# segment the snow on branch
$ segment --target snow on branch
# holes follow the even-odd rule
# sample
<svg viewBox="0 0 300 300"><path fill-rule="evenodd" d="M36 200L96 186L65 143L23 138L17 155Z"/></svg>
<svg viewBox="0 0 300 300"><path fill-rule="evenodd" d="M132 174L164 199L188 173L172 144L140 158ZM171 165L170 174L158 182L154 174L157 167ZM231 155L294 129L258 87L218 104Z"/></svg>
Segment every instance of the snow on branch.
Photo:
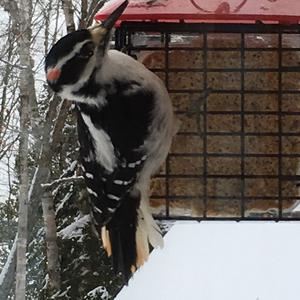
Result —
<svg viewBox="0 0 300 300"><path fill-rule="evenodd" d="M109 298L109 294L105 287L101 286L99 286L89 292L85 298L86 299L97 299L108 300Z"/></svg>
<svg viewBox="0 0 300 300"><path fill-rule="evenodd" d="M87 225L91 220L90 215L85 215L81 217L80 217L74 222L70 224L70 225L63 229L58 232L58 236L64 239L78 238L82 237L82 231Z"/></svg>
<svg viewBox="0 0 300 300"><path fill-rule="evenodd" d="M74 176L70 177L60 178L56 180L55 180L50 183L42 184L42 187L47 190L48 190L52 189L56 187L60 184L65 183L79 183L77 182L82 183L84 182L84 177L82 176Z"/></svg>
<svg viewBox="0 0 300 300"><path fill-rule="evenodd" d="M55 212L55 215L57 215L60 210L64 207L67 202L68 202L72 195L72 193L67 193L65 196L60 202Z"/></svg>

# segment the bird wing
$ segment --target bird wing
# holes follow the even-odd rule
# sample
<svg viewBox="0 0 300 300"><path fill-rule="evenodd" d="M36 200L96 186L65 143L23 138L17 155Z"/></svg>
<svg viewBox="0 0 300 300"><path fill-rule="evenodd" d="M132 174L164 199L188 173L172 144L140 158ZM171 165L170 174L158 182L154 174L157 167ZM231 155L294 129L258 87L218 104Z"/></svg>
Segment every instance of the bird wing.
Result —
<svg viewBox="0 0 300 300"><path fill-rule="evenodd" d="M107 93L107 105L98 109L81 103L78 106L78 132L81 149L80 149L87 187L89 193L93 204L94 214L98 215L96 219L103 225L109 220L116 210L121 204L122 200L128 193L136 182L137 175L144 165L147 158L147 154L144 150L143 145L149 133L149 128L152 121L152 114L154 103L154 94L144 89L137 89L138 83L134 82L122 83L118 82L114 82L114 87L109 89L115 93ZM85 117L87 115L91 123L98 131L102 130L109 141L114 148L105 150L102 142L102 152L108 152L113 151L114 157L109 172L105 166L103 161L101 164L96 158L97 147L91 133L91 129L87 124ZM134 85L134 93L128 93L128 90L133 90ZM109 157L111 153L106 154Z"/></svg>
<svg viewBox="0 0 300 300"><path fill-rule="evenodd" d="M81 105L78 115L78 131L81 155L87 187L92 204L92 209L96 227L101 234L104 248L107 252L108 256L112 256L114 271L123 273L125 283L130 277L131 273L137 266L138 257L141 257L140 250L141 246L137 247L136 233L138 222L138 209L140 205L140 196L139 191L132 193L138 174L144 166L147 159L147 154L143 145L148 135L151 122L152 103L153 99L151 94L142 93L134 97L130 97L118 95L122 101L118 107L114 102L114 96L110 100L110 105L100 110L94 109ZM103 143L110 143L113 147L114 158L110 154L111 146L102 146L103 153L106 152L106 159L111 162L104 161L100 164L96 154L98 146L93 137L93 132L97 130L105 139L100 138Z"/></svg>

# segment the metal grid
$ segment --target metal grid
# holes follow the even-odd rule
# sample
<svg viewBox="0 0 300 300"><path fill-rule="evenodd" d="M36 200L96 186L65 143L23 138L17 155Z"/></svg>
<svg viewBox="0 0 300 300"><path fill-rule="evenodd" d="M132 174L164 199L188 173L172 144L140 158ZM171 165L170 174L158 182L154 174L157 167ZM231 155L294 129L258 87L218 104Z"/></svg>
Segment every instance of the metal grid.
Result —
<svg viewBox="0 0 300 300"><path fill-rule="evenodd" d="M300 136L300 25L230 24L184 24L133 22L125 22L116 32L116 48L140 59L146 52L146 57L159 58L150 68L164 80L172 99L177 114L182 120L181 128L175 139L164 168L157 177L151 201L154 214L158 219L213 220L300 220L300 215L295 208L300 198L298 187L299 176ZM191 80L184 85L183 83L187 78ZM141 38L146 38L146 42L140 42ZM192 56L193 62L188 61Z"/></svg>

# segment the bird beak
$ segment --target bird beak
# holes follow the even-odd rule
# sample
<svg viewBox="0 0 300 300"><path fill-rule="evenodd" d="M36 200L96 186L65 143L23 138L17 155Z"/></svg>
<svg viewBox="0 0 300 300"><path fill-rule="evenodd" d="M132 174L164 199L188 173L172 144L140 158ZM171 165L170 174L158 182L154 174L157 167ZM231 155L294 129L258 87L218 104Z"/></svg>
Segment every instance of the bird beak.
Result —
<svg viewBox="0 0 300 300"><path fill-rule="evenodd" d="M111 29L122 14L126 8L129 2L127 1L129 0L125 0L120 6L115 9L115 10L106 20L102 22L101 26L108 30L110 30Z"/></svg>
<svg viewBox="0 0 300 300"><path fill-rule="evenodd" d="M90 32L91 32L92 38L96 45L100 45L99 44L114 25L123 12L126 8L128 4L128 0L125 0L121 5L116 8L108 18L101 23L89 28Z"/></svg>

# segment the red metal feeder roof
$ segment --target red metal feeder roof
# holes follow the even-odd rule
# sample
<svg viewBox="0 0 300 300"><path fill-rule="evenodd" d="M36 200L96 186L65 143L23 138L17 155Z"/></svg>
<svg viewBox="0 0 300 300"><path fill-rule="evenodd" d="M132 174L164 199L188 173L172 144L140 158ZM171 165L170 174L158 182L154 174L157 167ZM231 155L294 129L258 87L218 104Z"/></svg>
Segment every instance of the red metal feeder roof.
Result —
<svg viewBox="0 0 300 300"><path fill-rule="evenodd" d="M177 22L181 21L188 22L233 22L252 23L258 20L273 23L300 23L300 0L229 0L225 1L221 0L129 0L129 4L120 19L119 23L123 21L152 21ZM104 20L123 0L111 0L98 12L95 18L98 21Z"/></svg>

